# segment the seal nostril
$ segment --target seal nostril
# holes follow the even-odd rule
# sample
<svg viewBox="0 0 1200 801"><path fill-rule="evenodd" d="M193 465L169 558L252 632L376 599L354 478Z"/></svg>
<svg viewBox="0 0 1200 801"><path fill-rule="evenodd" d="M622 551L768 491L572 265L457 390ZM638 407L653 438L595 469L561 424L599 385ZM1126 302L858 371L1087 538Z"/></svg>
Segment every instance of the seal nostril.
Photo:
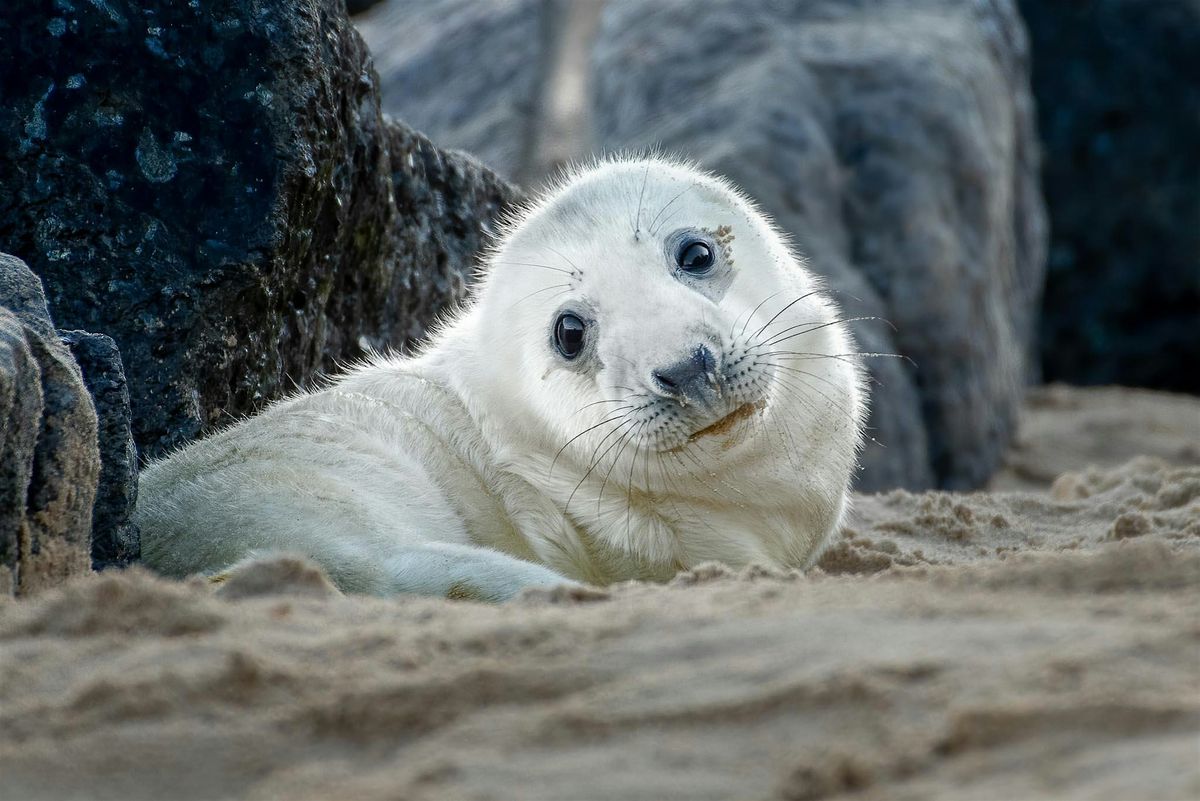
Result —
<svg viewBox="0 0 1200 801"><path fill-rule="evenodd" d="M716 360L711 350L702 344L692 349L688 356L677 363L653 370L649 375L655 391L677 401L683 406L691 402L702 402L713 397L720 399L723 394L717 370Z"/></svg>
<svg viewBox="0 0 1200 801"><path fill-rule="evenodd" d="M658 387L668 393L673 394L677 393L678 389L678 384L662 371L656 370L651 374Z"/></svg>

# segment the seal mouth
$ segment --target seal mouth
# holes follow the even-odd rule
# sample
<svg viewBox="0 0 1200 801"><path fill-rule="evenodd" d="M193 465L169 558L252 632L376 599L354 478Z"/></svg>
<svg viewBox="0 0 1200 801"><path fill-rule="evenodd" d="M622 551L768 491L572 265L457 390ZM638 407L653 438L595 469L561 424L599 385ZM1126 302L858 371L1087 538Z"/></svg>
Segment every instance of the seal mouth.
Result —
<svg viewBox="0 0 1200 801"><path fill-rule="evenodd" d="M732 412L709 425L695 432L689 436L687 441L689 444L705 437L722 435L729 432L737 423L750 417L760 410L762 404L747 402L736 408Z"/></svg>

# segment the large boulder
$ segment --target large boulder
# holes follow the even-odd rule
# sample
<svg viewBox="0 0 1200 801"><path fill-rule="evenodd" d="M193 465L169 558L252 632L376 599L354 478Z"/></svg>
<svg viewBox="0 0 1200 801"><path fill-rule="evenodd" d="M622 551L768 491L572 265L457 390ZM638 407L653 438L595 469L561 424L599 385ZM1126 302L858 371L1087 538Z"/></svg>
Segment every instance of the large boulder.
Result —
<svg viewBox="0 0 1200 801"><path fill-rule="evenodd" d="M549 71L571 63L552 54L554 40L585 30L568 48L590 50L590 147L600 152L655 147L690 157L738 182L791 233L814 269L827 277L848 315L886 318L853 325L863 350L909 356L917 367L891 357L873 358L872 442L865 452L859 489L979 486L991 475L1009 439L1027 378L1037 369L1029 360L1044 265L1046 226L1038 185L1038 159L1025 32L1011 0L965 3L954 0L825 1L804 3L607 0L596 34L562 16L562 2L433 0L414 10L396 2L361 23L364 35L381 56L385 104L440 140L473 148L508 174L519 175L535 164L554 105L568 101L554 87L576 87L581 81ZM512 42L524 38L523 58L514 62ZM496 67L480 71L477 59Z"/></svg>
<svg viewBox="0 0 1200 801"><path fill-rule="evenodd" d="M1045 378L1077 384L1125 384L1200 394L1200 294L1200 4L1193 0L1095 0L1075 3L1018 0L1028 24L1033 55L1033 85L1045 151L1044 184L1052 234L1041 329L1041 358Z"/></svg>
<svg viewBox="0 0 1200 801"><path fill-rule="evenodd" d="M419 336L438 309L462 296L488 221L513 195L512 189L468 157L435 149L424 137L381 116L376 78L366 48L347 20L340 0L219 0L191 4L164 0L112 0L0 9L0 71L5 81L5 102L0 114L0 245L23 256L46 283L49 305L59 326L111 335L125 360L135 439L143 459L153 459L210 428L243 414L345 360Z"/></svg>
<svg viewBox="0 0 1200 801"><path fill-rule="evenodd" d="M49 317L41 283L19 259L0 253L0 595L32 592L89 570L92 510L100 467L95 410L71 353L59 340Z"/></svg>

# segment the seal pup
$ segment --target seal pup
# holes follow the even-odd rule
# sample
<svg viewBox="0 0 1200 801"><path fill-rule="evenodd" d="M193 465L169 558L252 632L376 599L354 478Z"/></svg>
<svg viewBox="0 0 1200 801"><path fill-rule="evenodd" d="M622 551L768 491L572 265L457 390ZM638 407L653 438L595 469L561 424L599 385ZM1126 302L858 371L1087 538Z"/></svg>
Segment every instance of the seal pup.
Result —
<svg viewBox="0 0 1200 801"><path fill-rule="evenodd" d="M730 183L685 164L652 158L606 160L571 173L504 223L468 299L414 355L376 355L317 391L302 392L147 467L142 474L137 516L146 563L167 575L222 574L240 561L274 552L302 553L319 563L342 591L378 594L413 593L503 601L525 587L574 581L602 585L629 579L664 580L703 561L800 567L811 564L843 516L862 434L866 394L847 321L773 223Z"/></svg>

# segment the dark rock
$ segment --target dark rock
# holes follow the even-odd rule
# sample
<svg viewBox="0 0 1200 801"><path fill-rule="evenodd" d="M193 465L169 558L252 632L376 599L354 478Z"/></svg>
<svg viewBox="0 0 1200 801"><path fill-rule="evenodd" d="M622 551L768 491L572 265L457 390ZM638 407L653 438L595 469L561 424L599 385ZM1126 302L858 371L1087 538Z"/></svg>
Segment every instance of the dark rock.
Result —
<svg viewBox="0 0 1200 801"><path fill-rule="evenodd" d="M93 569L124 566L136 560L140 554L140 538L138 528L131 518L137 499L138 459L132 435L129 391L120 354L114 341L108 336L78 331L68 331L61 334L62 340L70 349L81 370L83 380L93 400L98 420L98 438L101 466L92 522L91 556Z"/></svg>
<svg viewBox="0 0 1200 801"><path fill-rule="evenodd" d="M346 0L346 6L348 14L353 15L361 14L385 1L383 0Z"/></svg>
<svg viewBox="0 0 1200 801"><path fill-rule="evenodd" d="M29 593L89 570L89 547L93 504L99 470L96 415L73 358L55 335L38 280L20 260L0 253L0 594Z"/></svg>
<svg viewBox="0 0 1200 801"><path fill-rule="evenodd" d="M406 126L386 118L382 137L389 154L396 222L390 229L389 260L394 271L386 296L387 304L379 328L389 332L393 344L423 338L433 313L464 297L472 279L477 255L493 230L492 223L505 208L519 201L518 191L466 153L442 150ZM388 338L378 336L372 346L383 347Z"/></svg>
<svg viewBox="0 0 1200 801"><path fill-rule="evenodd" d="M1041 329L1041 358L1045 378L1069 383L1138 385L1200 394L1200 293L1200 76L1200 4L1193 0L1096 0L1072 3L1019 0L1029 28L1033 59L1033 84L1046 156L1043 176L1052 234Z"/></svg>
<svg viewBox="0 0 1200 801"><path fill-rule="evenodd" d="M1045 226L1037 182L1037 155L1024 30L1011 1L899 0L868 4L838 0L784 6L764 0L733 5L684 0L650 3L608 1L593 56L596 135L604 150L654 145L695 158L746 188L791 233L816 270L828 277L849 316L881 314L895 325L895 331L871 321L854 325L864 349L909 355L918 368L890 359L874 360L873 436L887 448L867 447L860 487L975 487L987 480L1006 447L1021 400L1042 276Z"/></svg>
<svg viewBox="0 0 1200 801"><path fill-rule="evenodd" d="M143 458L153 459L231 417L255 411L262 403L371 348L398 345L415 336L444 304L461 296L488 216L513 197L511 189L465 156L440 152L419 135L383 118L368 53L337 1L217 0L202 3L111 1L0 9L0 73L5 77L5 101L0 112L0 244L23 255L46 283L50 308L61 326L105 333L115 340L124 359L132 405L134 437ZM427 268L438 278L424 284Z"/></svg>

